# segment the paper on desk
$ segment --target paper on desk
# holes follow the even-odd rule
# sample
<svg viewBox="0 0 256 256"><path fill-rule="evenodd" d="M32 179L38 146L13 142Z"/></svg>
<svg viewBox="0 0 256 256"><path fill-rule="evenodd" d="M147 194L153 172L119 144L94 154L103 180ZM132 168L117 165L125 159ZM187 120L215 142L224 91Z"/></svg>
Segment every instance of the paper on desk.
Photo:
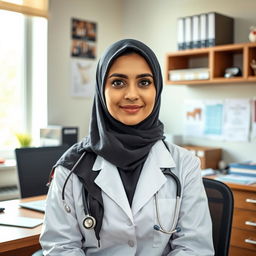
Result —
<svg viewBox="0 0 256 256"><path fill-rule="evenodd" d="M38 218L33 218L16 216L12 216L5 214L1 214L0 217L0 225L11 226L22 227L29 228L33 228L43 223L43 220Z"/></svg>
<svg viewBox="0 0 256 256"><path fill-rule="evenodd" d="M250 117L250 100L248 99L227 99L225 100L224 111L224 125L223 129L224 133L224 139L230 141L248 141L249 139Z"/></svg>
<svg viewBox="0 0 256 256"><path fill-rule="evenodd" d="M255 184L256 182L256 178L254 177L244 176L233 174L228 174L226 175L218 176L214 179L224 182L227 182L239 184L243 184L248 185Z"/></svg>

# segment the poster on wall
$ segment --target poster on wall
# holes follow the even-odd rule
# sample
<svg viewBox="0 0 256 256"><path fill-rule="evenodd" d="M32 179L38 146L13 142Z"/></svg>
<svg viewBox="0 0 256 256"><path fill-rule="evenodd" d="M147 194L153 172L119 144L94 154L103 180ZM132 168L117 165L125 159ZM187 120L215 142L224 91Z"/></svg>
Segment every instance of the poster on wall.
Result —
<svg viewBox="0 0 256 256"><path fill-rule="evenodd" d="M185 127L184 134L185 136L200 137L203 135L204 127L204 105L202 101L200 100L185 100L185 111L184 116L185 122L184 129Z"/></svg>
<svg viewBox="0 0 256 256"><path fill-rule="evenodd" d="M223 140L223 114L224 104L222 100L205 100L207 101L204 101L205 108L204 106L205 112L204 135L208 138L221 140L222 138Z"/></svg>
<svg viewBox="0 0 256 256"><path fill-rule="evenodd" d="M225 102L224 119L224 123L223 127L225 140L230 141L249 141L250 121L250 99L226 99Z"/></svg>
<svg viewBox="0 0 256 256"><path fill-rule="evenodd" d="M252 139L256 139L256 99L255 97L252 101Z"/></svg>
<svg viewBox="0 0 256 256"><path fill-rule="evenodd" d="M94 22L88 21L72 18L72 28L71 35L72 39L71 50L71 56L74 57L84 58L95 59L96 57L96 50L97 28L97 24Z"/></svg>
<svg viewBox="0 0 256 256"><path fill-rule="evenodd" d="M71 80L72 80L71 95L75 97L82 97L87 98L91 97L94 93L94 86L93 81L95 81L95 61L89 60L84 60L72 59L71 62L71 75L72 73Z"/></svg>
<svg viewBox="0 0 256 256"><path fill-rule="evenodd" d="M71 54L70 52L71 59L71 96L78 97L82 97L89 98L93 96L94 90L94 86L96 66L96 56L97 28L97 24L94 22L82 20L75 18L71 18Z"/></svg>

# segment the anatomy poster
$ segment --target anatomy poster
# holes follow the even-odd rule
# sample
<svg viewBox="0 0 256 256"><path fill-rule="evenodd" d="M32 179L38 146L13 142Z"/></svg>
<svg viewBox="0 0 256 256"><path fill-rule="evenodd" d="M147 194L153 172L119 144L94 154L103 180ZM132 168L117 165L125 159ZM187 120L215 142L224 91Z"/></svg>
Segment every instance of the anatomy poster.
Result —
<svg viewBox="0 0 256 256"><path fill-rule="evenodd" d="M72 59L71 64L71 73L72 71L71 80L71 96L88 98L93 96L95 85L94 87L95 75L95 61L89 60L82 60Z"/></svg>

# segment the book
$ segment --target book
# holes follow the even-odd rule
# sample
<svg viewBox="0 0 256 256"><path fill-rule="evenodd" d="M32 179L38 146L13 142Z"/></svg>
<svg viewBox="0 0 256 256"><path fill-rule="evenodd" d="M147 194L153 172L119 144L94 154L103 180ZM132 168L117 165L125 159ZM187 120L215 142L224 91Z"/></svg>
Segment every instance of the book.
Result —
<svg viewBox="0 0 256 256"><path fill-rule="evenodd" d="M256 182L256 177L251 177L240 175L228 174L226 175L218 176L214 179L224 182L226 182L240 184L248 185L255 184Z"/></svg>
<svg viewBox="0 0 256 256"><path fill-rule="evenodd" d="M256 176L256 170L252 169L244 168L239 168L231 167L230 169L229 167L229 172L238 173L242 173L255 174Z"/></svg>
<svg viewBox="0 0 256 256"><path fill-rule="evenodd" d="M256 170L256 162L250 161L247 161L243 162L239 162L241 163L237 162L231 163L229 164L229 168L240 168L247 169Z"/></svg>
<svg viewBox="0 0 256 256"><path fill-rule="evenodd" d="M256 177L256 171L254 171L254 173L239 171L229 170L229 174L239 175L244 176L252 177Z"/></svg>
<svg viewBox="0 0 256 256"><path fill-rule="evenodd" d="M207 68L193 68L189 69L178 69L169 71L169 78L171 81L194 80L205 80L209 79L209 69Z"/></svg>

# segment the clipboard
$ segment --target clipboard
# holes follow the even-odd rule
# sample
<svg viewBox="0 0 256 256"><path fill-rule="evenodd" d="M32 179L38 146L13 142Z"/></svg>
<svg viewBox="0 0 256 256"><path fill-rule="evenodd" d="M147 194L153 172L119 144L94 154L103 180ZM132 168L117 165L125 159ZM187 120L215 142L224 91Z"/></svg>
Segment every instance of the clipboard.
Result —
<svg viewBox="0 0 256 256"><path fill-rule="evenodd" d="M26 217L14 216L10 216L6 214L1 215L3 216L0 215L0 225L9 226L19 227L28 228L33 228L37 226L38 226L43 223L43 219Z"/></svg>

